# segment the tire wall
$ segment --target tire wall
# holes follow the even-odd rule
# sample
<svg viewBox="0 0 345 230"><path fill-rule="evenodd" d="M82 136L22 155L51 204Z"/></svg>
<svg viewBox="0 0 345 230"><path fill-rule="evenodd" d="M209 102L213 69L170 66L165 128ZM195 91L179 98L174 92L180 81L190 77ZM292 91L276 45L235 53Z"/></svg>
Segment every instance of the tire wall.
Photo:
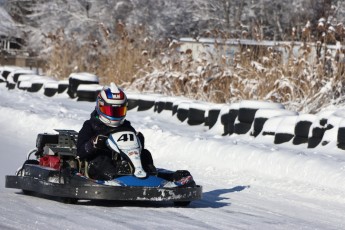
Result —
<svg viewBox="0 0 345 230"><path fill-rule="evenodd" d="M277 145L287 143L304 146L306 148L321 148L325 146L333 145L341 150L345 150L345 111L327 110L314 115L310 114L299 115L297 112L285 110L284 106L278 103L265 102L259 101L243 101L239 103L217 105L175 97L165 97L161 95L155 95L127 93L128 99L128 110L139 112L144 111L150 111L156 114L168 114L179 121L184 123L189 126L203 126L211 132L218 135L245 135L255 138L265 138L273 143ZM13 89L17 88L31 93L42 93L48 97L52 97L58 94L66 93L72 99L77 98L77 101L85 101L94 102L101 89L98 82L86 81L71 78L66 82L56 82L56 86L49 87L43 83L28 84L20 86L22 82L15 84L5 81L0 82L0 84L5 84L8 89ZM78 86L90 84L98 85L99 87L94 90L78 90Z"/></svg>

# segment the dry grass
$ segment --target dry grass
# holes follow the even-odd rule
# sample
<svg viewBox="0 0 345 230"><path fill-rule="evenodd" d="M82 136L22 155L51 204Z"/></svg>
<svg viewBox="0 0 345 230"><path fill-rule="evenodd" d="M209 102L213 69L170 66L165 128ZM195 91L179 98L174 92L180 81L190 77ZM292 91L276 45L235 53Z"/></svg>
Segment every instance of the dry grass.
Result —
<svg viewBox="0 0 345 230"><path fill-rule="evenodd" d="M324 42L310 42L306 36L304 46L300 48L298 55L293 55L294 42L284 48L289 55L283 62L281 55L272 47L244 47L232 57L224 57L224 48L216 44L217 52L210 54L202 54L197 59L192 58L191 51L184 53L180 53L173 49L166 51L170 54L156 59L153 63L154 71L144 74L137 74L130 87L142 91L152 91L168 95L181 95L196 99L220 103L227 103L238 102L242 100L263 100L283 103L288 108L296 111L313 113L318 111L323 107L344 101L344 54L339 51L335 54L330 52L325 44L334 43L335 34L327 34L319 39ZM317 54L313 53L311 45L317 47ZM162 59L168 60L162 63Z"/></svg>
<svg viewBox="0 0 345 230"><path fill-rule="evenodd" d="M243 47L232 57L225 57L227 47L215 43L216 52L210 53L202 53L198 58L193 58L192 51L180 52L178 48L179 44L174 40L169 43L151 40L143 27L139 27L129 31L123 24L118 24L115 31L110 31L100 24L100 31L102 39L89 38L89 43L78 45L77 36L67 37L61 29L54 34L47 36L54 45L50 57L47 62L47 68L50 74L64 78L68 76L71 72L84 71L95 73L101 77L101 84L106 84L113 81L128 89L153 92L168 95L181 95L195 99L219 103L230 103L248 99L273 101L285 104L288 109L306 112L317 112L321 107L343 101L344 93L343 87L344 83L343 75L344 71L343 53L331 54L325 44L334 43L334 38L339 36L336 31L332 31L317 39L311 37L308 28L303 31L304 47L300 48L298 56L293 54L294 43L286 45L285 49L289 55L284 62L274 47ZM313 55L311 45L315 45L317 49L317 56ZM318 42L312 42L312 38Z"/></svg>
<svg viewBox="0 0 345 230"><path fill-rule="evenodd" d="M132 78L138 71L146 66L158 50L166 44L154 42L148 37L144 27L138 27L128 31L124 24L118 23L115 30L111 31L102 24L99 25L99 30L100 36L96 37L90 35L87 42L80 44L77 33L69 37L61 28L52 34L46 35L48 46L52 47L45 69L48 74L55 76L61 79L66 78L73 72L90 72L100 76L100 84L106 84L113 81L119 84L124 84L130 82Z"/></svg>

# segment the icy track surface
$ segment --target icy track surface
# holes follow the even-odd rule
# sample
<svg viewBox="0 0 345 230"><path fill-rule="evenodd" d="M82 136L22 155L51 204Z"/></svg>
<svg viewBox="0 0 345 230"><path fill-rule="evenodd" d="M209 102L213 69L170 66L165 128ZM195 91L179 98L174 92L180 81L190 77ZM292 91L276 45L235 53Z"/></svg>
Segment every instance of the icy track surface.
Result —
<svg viewBox="0 0 345 230"><path fill-rule="evenodd" d="M18 90L8 91L2 83L0 89L0 142L1 146L0 163L1 180L0 195L0 229L67 229L71 230L112 229L265 229L345 229L345 151L340 151L334 148L308 149L302 146L294 146L289 144L275 145L269 140L260 140L247 136L222 136L201 126L190 126L180 122L168 112L157 114L151 111L142 112L128 111L128 118L136 129L146 136L146 147L152 152L155 163L158 167L172 169L187 169L191 172L198 184L202 185L204 189L203 200L192 202L190 206L183 208L176 208L170 203L140 202L81 202L75 205L64 204L56 200L23 195L19 190L5 188L5 175L14 174L17 168L24 162L27 152L35 147L37 133L51 132L55 129L73 129L78 131L94 107L94 103L74 101L63 94L49 99L41 93L28 93Z"/></svg>

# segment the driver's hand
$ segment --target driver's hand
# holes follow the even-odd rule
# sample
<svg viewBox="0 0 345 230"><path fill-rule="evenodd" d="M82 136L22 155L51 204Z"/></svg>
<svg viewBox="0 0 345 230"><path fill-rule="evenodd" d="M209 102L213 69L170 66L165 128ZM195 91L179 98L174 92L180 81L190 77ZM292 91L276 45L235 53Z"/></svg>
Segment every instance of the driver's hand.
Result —
<svg viewBox="0 0 345 230"><path fill-rule="evenodd" d="M107 149L106 141L108 137L103 135L99 135L95 137L92 140L92 141L94 148L103 149Z"/></svg>

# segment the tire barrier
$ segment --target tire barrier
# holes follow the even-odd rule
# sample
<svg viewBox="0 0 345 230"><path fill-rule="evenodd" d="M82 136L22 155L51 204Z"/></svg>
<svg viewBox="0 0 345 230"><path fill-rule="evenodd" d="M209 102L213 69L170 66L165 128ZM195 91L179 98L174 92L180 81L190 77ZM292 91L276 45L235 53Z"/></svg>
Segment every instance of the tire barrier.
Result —
<svg viewBox="0 0 345 230"><path fill-rule="evenodd" d="M271 143L273 143L275 138L276 132L278 130L279 126L286 116L282 115L283 116L278 116L267 119L263 126L262 131L256 137L256 139L265 139L269 141Z"/></svg>
<svg viewBox="0 0 345 230"><path fill-rule="evenodd" d="M19 89L24 90L28 90L26 89L31 88L31 84L29 83L32 78L37 76L39 75L30 75L24 74L26 75L21 75L19 76L17 81L16 83L16 87ZM22 81L23 83L23 81L28 83L21 84Z"/></svg>
<svg viewBox="0 0 345 230"><path fill-rule="evenodd" d="M57 93L58 89L58 82L54 81L56 82L46 82L44 85L44 95L48 97L52 97L53 96Z"/></svg>
<svg viewBox="0 0 345 230"><path fill-rule="evenodd" d="M340 122L337 135L337 147L343 150L345 150L345 119L344 119Z"/></svg>
<svg viewBox="0 0 345 230"><path fill-rule="evenodd" d="M279 127L276 131L275 133L274 144L280 144L284 143L289 142L293 139L294 135L294 129L298 116L284 116L284 117L281 121L278 127Z"/></svg>
<svg viewBox="0 0 345 230"><path fill-rule="evenodd" d="M239 104L235 104L232 108L232 105L229 111L228 122L227 127L229 134L230 135L234 133L235 133L235 122L238 116L239 111L238 107L239 109Z"/></svg>
<svg viewBox="0 0 345 230"><path fill-rule="evenodd" d="M99 80L97 76L93 74L81 72L81 73L71 73L68 79L69 83L67 93L68 94L70 98L76 98L77 96L77 90L79 85L84 84L99 84Z"/></svg>
<svg viewBox="0 0 345 230"><path fill-rule="evenodd" d="M20 77L24 75L33 75L37 74L33 71L28 69L19 68L15 68L11 70L10 71L6 78L6 87L10 90L12 90L16 88L16 85L18 89L19 83L17 86L17 83Z"/></svg>
<svg viewBox="0 0 345 230"><path fill-rule="evenodd" d="M140 99L140 94L129 93L131 94L127 94L128 104L127 109L130 110L136 109L138 107L139 97Z"/></svg>
<svg viewBox="0 0 345 230"><path fill-rule="evenodd" d="M30 78L31 86L29 90L28 88L28 92L36 92L40 91L43 87L45 81L44 78L40 78L39 77L31 79Z"/></svg>
<svg viewBox="0 0 345 230"><path fill-rule="evenodd" d="M241 102L240 102L239 106L238 115L234 125L234 133L239 134L245 134L249 132L252 126L252 124L254 120L256 112L260 109L284 109L284 107L282 104L278 103L267 102L263 101L258 101L246 100Z"/></svg>
<svg viewBox="0 0 345 230"><path fill-rule="evenodd" d="M334 110L326 110L316 114L317 118L313 123L310 128L308 140L308 148L314 148L318 146L321 142L323 138L325 132L327 128L327 123L328 117L329 117L336 111Z"/></svg>
<svg viewBox="0 0 345 230"><path fill-rule="evenodd" d="M41 90L47 82L50 82L55 81L51 78L46 76L42 76L36 75L29 79L29 80L31 83L31 88L27 90L29 91L27 92L37 92Z"/></svg>
<svg viewBox="0 0 345 230"><path fill-rule="evenodd" d="M164 109L165 108L165 104L166 102L162 100L159 100L159 99L155 101L154 108L154 112L161 113Z"/></svg>
<svg viewBox="0 0 345 230"><path fill-rule="evenodd" d="M188 115L187 124L192 125L200 125L205 124L206 116L207 113L210 106L210 105L205 103L201 103L193 102L194 103L190 103L189 106Z"/></svg>
<svg viewBox="0 0 345 230"><path fill-rule="evenodd" d="M252 123L254 119L256 111L259 109L285 109L283 105L279 103L268 102L264 101L259 101L245 100L241 102L240 102L239 106L238 119L240 122L248 123Z"/></svg>
<svg viewBox="0 0 345 230"><path fill-rule="evenodd" d="M173 108L173 102L177 99L175 99L172 97L158 97L155 101L154 108L154 112L160 113L165 110L170 111L172 112Z"/></svg>
<svg viewBox="0 0 345 230"><path fill-rule="evenodd" d="M294 145L306 144L306 148L316 148L333 147L341 150L345 150L345 110L325 110L315 115L311 114L304 114L300 115L296 112L285 110L283 105L277 103L257 101L243 101L239 103L227 104L210 104L202 102L198 102L183 98L169 97L165 97L161 95L155 95L127 93L128 101L128 110L146 111L151 110L159 114L166 110L170 112L172 116L176 116L178 120L192 126L201 125L207 126L210 133L218 135L230 135L234 133L240 135L244 134L252 136L254 140L263 141L275 144L290 143ZM87 101L94 102L99 92L103 87L98 84L98 77L94 75L86 73L77 73L71 74L68 80L59 81L55 81L48 77L35 74L31 71L24 72L20 67L0 67L0 82L6 82L6 86L11 89L17 88L29 92L36 92L43 91L44 95L51 97L59 93L66 92L72 99L77 97L77 101Z"/></svg>
<svg viewBox="0 0 345 230"><path fill-rule="evenodd" d="M62 94L63 93L68 89L69 85L69 81L67 80L61 80L59 81L58 82L58 94Z"/></svg>
<svg viewBox="0 0 345 230"><path fill-rule="evenodd" d="M15 89L16 83L12 82L8 82L7 80L6 85L6 87L10 90L11 90Z"/></svg>
<svg viewBox="0 0 345 230"><path fill-rule="evenodd" d="M173 115L177 114L179 105L182 103L190 103L191 101L192 100L184 99L178 99L174 101L173 100L172 111L172 115ZM187 108L189 109L189 105ZM188 117L188 114L187 115Z"/></svg>
<svg viewBox="0 0 345 230"><path fill-rule="evenodd" d="M246 134L250 130L252 125L251 123L239 122L239 121L237 118L234 124L234 132L232 133L239 134L239 135Z"/></svg>
<svg viewBox="0 0 345 230"><path fill-rule="evenodd" d="M32 83L29 81L22 81L18 82L18 89L26 91L30 90L32 86Z"/></svg>
<svg viewBox="0 0 345 230"><path fill-rule="evenodd" d="M225 105L221 110L220 115L220 119L221 123L223 126L223 131L222 135L224 136L226 135L230 135L234 133L234 124L236 119L238 115L239 103L234 103L230 105Z"/></svg>
<svg viewBox="0 0 345 230"><path fill-rule="evenodd" d="M182 122L185 122L183 121L187 120L189 112L189 106L190 102L182 102L178 104L176 110L176 115L178 119Z"/></svg>
<svg viewBox="0 0 345 230"><path fill-rule="evenodd" d="M343 121L345 118L344 116L345 110L339 110L335 112L327 119L327 122L325 126L325 131L323 137L321 141L321 146L318 147L324 146L328 145L326 146L332 145L337 146L338 141L339 137L338 136L338 132L340 125Z"/></svg>
<svg viewBox="0 0 345 230"><path fill-rule="evenodd" d="M267 120L273 117L279 116L298 115L298 113L296 112L291 111L283 109L259 109L255 114L251 131L250 130L250 135L256 137L257 137L262 130L264 125Z"/></svg>
<svg viewBox="0 0 345 230"><path fill-rule="evenodd" d="M221 109L223 105L218 105L214 106L210 106L210 107L205 115L205 125L209 127L209 129L212 129L213 127L217 122L218 118L220 115Z"/></svg>
<svg viewBox="0 0 345 230"><path fill-rule="evenodd" d="M308 114L304 114L298 116L295 126L293 142L291 142L295 145L298 145L308 143L309 135L310 128L311 126L317 118L317 116L316 115Z"/></svg>
<svg viewBox="0 0 345 230"><path fill-rule="evenodd" d="M138 107L137 111L142 111L151 110L149 109L154 108L155 103L155 99L154 96L148 95L141 95L138 101Z"/></svg>
<svg viewBox="0 0 345 230"><path fill-rule="evenodd" d="M102 90L103 86L102 86L98 84L80 84L77 89L77 101L84 101L95 102L100 91Z"/></svg>
<svg viewBox="0 0 345 230"><path fill-rule="evenodd" d="M164 106L164 110L172 111L173 109L173 100L169 99L171 100L168 100L166 101Z"/></svg>
<svg viewBox="0 0 345 230"><path fill-rule="evenodd" d="M22 68L15 66L5 66L1 67L1 72L2 78L6 83L7 81L8 76L12 73L10 72L12 72L18 69L22 69Z"/></svg>
<svg viewBox="0 0 345 230"><path fill-rule="evenodd" d="M154 107L154 103L155 103L154 101L139 99L138 104L138 111L145 111L150 109Z"/></svg>

